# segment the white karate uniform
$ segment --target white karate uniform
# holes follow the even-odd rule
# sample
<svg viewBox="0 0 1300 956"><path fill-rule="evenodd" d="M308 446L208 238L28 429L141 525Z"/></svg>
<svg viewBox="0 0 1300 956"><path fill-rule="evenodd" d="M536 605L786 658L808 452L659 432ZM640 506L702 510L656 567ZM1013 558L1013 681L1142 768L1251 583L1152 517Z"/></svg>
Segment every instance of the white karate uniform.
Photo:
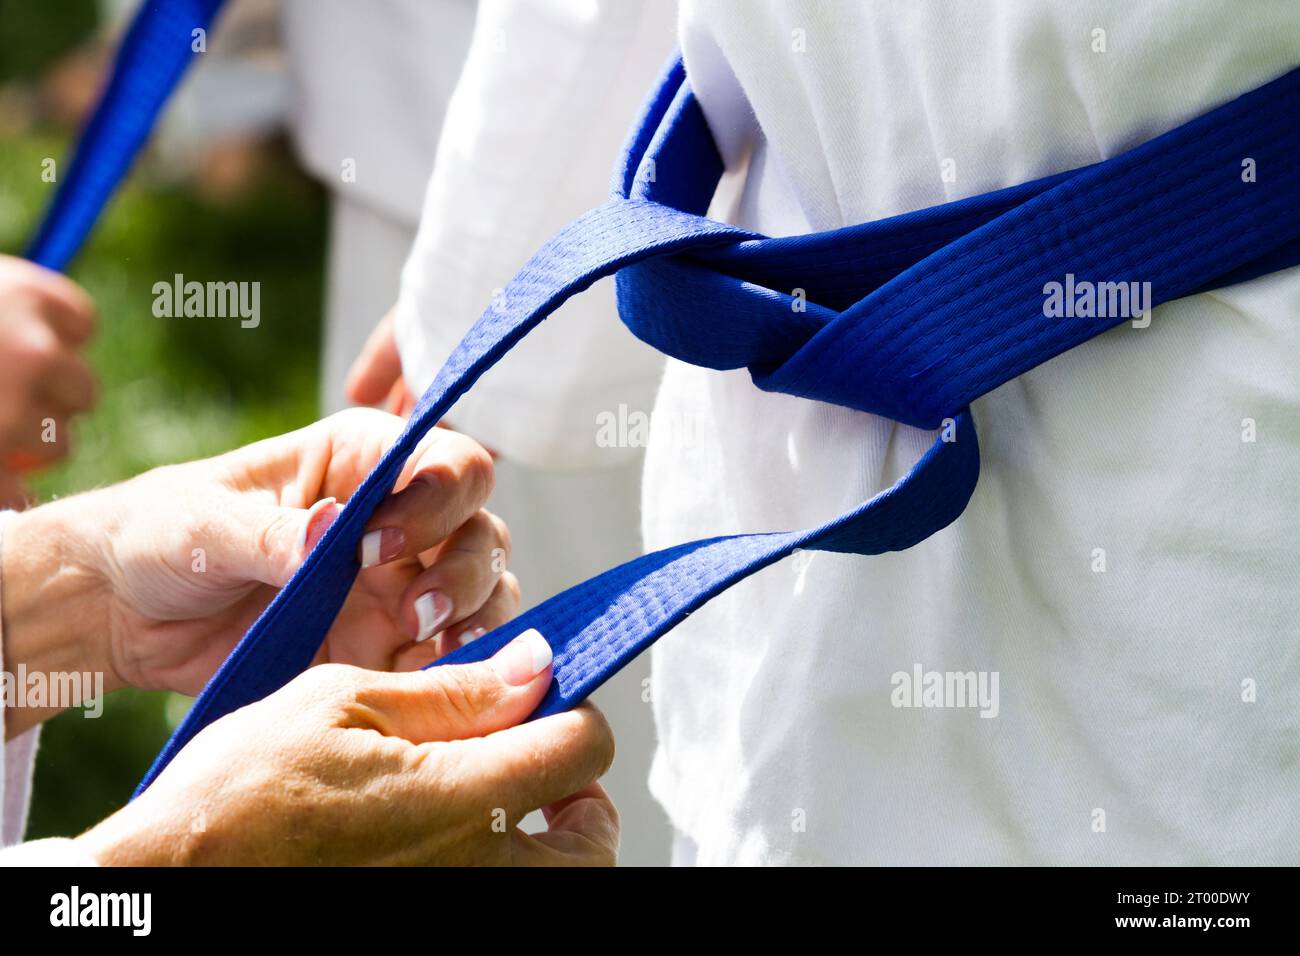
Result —
<svg viewBox="0 0 1300 956"><path fill-rule="evenodd" d="M654 694L661 744L651 782L676 825L698 845L698 862L1047 863L1296 862L1300 857L1300 751L1295 747L1300 674L1292 644L1298 530L1300 277L1295 270L1158 309L1150 328L1120 327L976 402L984 466L979 488L961 521L908 553L872 558L820 554L771 568L712 603L656 649ZM830 229L970 195L1110 157L1300 63L1300 13L1293 3L1257 4L1246 19L1237 4L1034 4L688 3L681 31L689 72L727 158L755 150L734 222L774 235ZM929 445L932 436L864 414L753 389L744 372L718 374L670 362L656 414L699 417L699 433L688 448L651 439L644 500L648 547L726 531L810 526L884 488ZM892 707L890 676L919 665L935 670L999 672L1000 714ZM1261 429L1257 442L1242 441L1245 417ZM956 182L940 175L947 158L955 160Z"/></svg>
<svg viewBox="0 0 1300 956"><path fill-rule="evenodd" d="M1300 863L1300 653L1296 653L1296 542L1300 540L1300 275L1294 270L1159 307L1149 328L1116 328L975 402L984 469L963 518L913 550L874 558L813 552L766 569L699 610L655 647L652 693L660 740L651 785L684 839L679 857L714 863ZM1255 3L1100 0L1076 4L684 1L680 33L689 73L723 154L742 181L738 201L714 214L773 236L831 229L968 196L1112 157L1300 63L1300 6L1280 0ZM611 9L552 1L544 9L581 11L587 18L549 47L507 34L502 70L531 77L532 95L516 101L485 72L472 95L458 88L444 133L466 175L432 188L400 304L403 362L421 388L485 301L449 280L466 269L503 281L538 241L536 226L577 197L598 203L612 153L593 160L585 143L633 119L595 102L625 78L630 49L611 57L609 35L581 28ZM744 371L718 373L670 361L658 392L643 491L644 540L649 549L714 534L810 527L891 485L928 447L933 436L868 414L755 389ZM635 348L624 349L607 295L599 292L551 319L454 411L501 447L559 465L593 453L594 416L638 403ZM998 716L986 720L973 708L896 708L892 675L924 670L998 674ZM531 3L486 2L502 23L530 24ZM489 59L472 48L467 69Z"/></svg>

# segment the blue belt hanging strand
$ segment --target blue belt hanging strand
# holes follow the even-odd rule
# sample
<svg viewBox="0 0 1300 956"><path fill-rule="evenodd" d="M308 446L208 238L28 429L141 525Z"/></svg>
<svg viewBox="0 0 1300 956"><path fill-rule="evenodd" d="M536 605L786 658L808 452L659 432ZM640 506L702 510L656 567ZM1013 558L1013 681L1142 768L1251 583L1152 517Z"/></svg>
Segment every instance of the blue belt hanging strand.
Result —
<svg viewBox="0 0 1300 956"><path fill-rule="evenodd" d="M54 269L64 269L94 226L95 221L152 130L156 118L191 61L197 30L207 32L225 0L146 0L122 38L114 64L95 109L82 130L58 190L25 254L30 260Z"/></svg>
<svg viewBox="0 0 1300 956"><path fill-rule="evenodd" d="M679 59L673 61L651 97L621 159L610 200L563 228L532 257L464 337L417 406L402 434L354 494L325 536L213 676L140 785L140 793L195 734L209 723L280 688L310 664L359 571L357 548L364 526L422 437L484 373L561 303L603 277L615 274L620 317L633 333L669 356L712 369L749 369L756 387L874 413L940 434L925 455L893 487L818 527L798 531L716 537L642 556L559 594L431 666L485 659L526 628L538 628L554 649L554 682L533 717L556 713L579 703L637 654L716 594L761 568L803 548L871 555L911 547L958 518L975 488L980 461L970 402L1005 382L1126 319L1045 316L1043 287L1072 273L1078 282L1151 282L1150 306L1300 264L1300 68L1110 160L1040 180L863 225L804 236L772 239L704 218L723 166ZM218 0L147 1L125 40L112 77L33 248L32 258L60 268L78 247L188 60L191 29L210 23ZM793 309L795 288L805 290L806 310ZM1247 158L1258 175L1242 177Z"/></svg>

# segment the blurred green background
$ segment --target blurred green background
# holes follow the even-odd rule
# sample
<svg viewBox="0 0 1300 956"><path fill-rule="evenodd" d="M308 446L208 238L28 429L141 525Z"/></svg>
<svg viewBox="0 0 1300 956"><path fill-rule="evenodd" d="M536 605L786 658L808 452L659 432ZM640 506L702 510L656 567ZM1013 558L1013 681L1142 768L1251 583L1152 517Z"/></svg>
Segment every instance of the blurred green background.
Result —
<svg viewBox="0 0 1300 956"><path fill-rule="evenodd" d="M70 271L98 303L100 328L89 355L101 380L99 405L75 424L76 451L60 466L31 477L28 487L39 501L119 480L160 464L211 455L315 419L326 201L318 188L299 171L285 147L265 143L219 200L161 168L158 158L145 155ZM0 1L0 251L19 253L55 186L41 181L41 161L53 156L63 170L74 127L44 105L52 73L69 74L65 64L95 36L98 16L94 0L33 3L29 0ZM123 803L189 702L182 697L127 691L110 696L101 719L87 720L78 709L47 723L39 756L28 838L76 834ZM154 317L152 284L180 272L188 279L261 282L261 322L257 328L241 328L238 319Z"/></svg>

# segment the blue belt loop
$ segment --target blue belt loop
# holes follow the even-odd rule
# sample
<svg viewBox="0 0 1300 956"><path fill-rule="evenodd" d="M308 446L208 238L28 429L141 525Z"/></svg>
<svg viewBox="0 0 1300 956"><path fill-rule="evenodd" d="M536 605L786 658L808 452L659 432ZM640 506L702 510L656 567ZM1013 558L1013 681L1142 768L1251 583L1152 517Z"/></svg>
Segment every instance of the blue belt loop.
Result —
<svg viewBox="0 0 1300 956"><path fill-rule="evenodd" d="M1084 168L889 219L814 235L772 239L703 218L723 166L679 59L674 58L656 87L616 169L612 199L563 228L520 270L457 347L417 406L401 436L354 494L335 523L214 675L137 790L142 792L186 742L214 719L272 693L309 665L358 574L357 545L371 512L386 497L417 442L483 374L561 303L603 277L616 275L620 317L634 334L669 355L712 369L748 368L757 387L878 414L939 433L930 449L897 484L817 528L781 533L732 535L691 542L635 559L565 591L430 666L484 659L526 628L538 628L554 649L554 682L533 717L570 709L693 610L747 575L803 547L868 555L909 548L956 520L974 491L979 473L978 441L968 405L991 389L1131 317L1054 316L1044 308L1044 284L1072 275L1085 281L1151 283L1148 306L1300 264L1300 70L1293 71L1119 156ZM106 91L32 250L40 262L62 266L79 245L188 61L190 29L210 23L219 0L148 0L128 34ZM1242 181L1241 160L1254 158L1259 181ZM791 309L794 288L807 289L807 310Z"/></svg>

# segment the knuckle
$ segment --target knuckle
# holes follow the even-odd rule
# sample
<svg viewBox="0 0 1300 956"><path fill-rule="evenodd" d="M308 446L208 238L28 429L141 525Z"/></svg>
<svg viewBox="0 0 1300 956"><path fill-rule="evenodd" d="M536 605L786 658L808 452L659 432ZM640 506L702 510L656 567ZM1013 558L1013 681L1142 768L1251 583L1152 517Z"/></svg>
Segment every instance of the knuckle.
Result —
<svg viewBox="0 0 1300 956"><path fill-rule="evenodd" d="M417 478L426 484L437 492L456 489L462 480L452 462L442 458L422 463ZM413 483L412 487L419 487L419 483Z"/></svg>
<svg viewBox="0 0 1300 956"><path fill-rule="evenodd" d="M297 677L294 683L298 685L299 691L312 701L333 703L337 704L354 700L357 694L357 668L340 663L326 662L310 668Z"/></svg>
<svg viewBox="0 0 1300 956"><path fill-rule="evenodd" d="M434 699L441 710L443 718L453 726L464 726L472 723L490 695L478 666L454 666L440 668L438 692Z"/></svg>
<svg viewBox="0 0 1300 956"><path fill-rule="evenodd" d="M454 459L458 462L456 469L457 477L474 501L484 501L490 496L495 484L495 467L490 454L477 442L461 433L451 432L446 439L455 449Z"/></svg>
<svg viewBox="0 0 1300 956"><path fill-rule="evenodd" d="M256 537L255 546L260 554L268 558L277 558L284 549L285 542L296 540L299 531L295 518L285 511L277 511L262 527Z"/></svg>
<svg viewBox="0 0 1300 956"><path fill-rule="evenodd" d="M507 560L512 556L512 538L507 523L499 516L494 513L486 511L480 512L486 516L492 533L498 543L498 547L502 549Z"/></svg>
<svg viewBox="0 0 1300 956"><path fill-rule="evenodd" d="M463 530L477 536L491 536L496 533L489 514L485 509L480 509L464 521Z"/></svg>
<svg viewBox="0 0 1300 956"><path fill-rule="evenodd" d="M14 360L28 364L30 372L42 373L55 363L58 353L59 347L51 332L37 328L31 328L16 341L14 351Z"/></svg>
<svg viewBox="0 0 1300 956"><path fill-rule="evenodd" d="M482 446L475 443L472 458L472 466L481 497L485 501L495 489L495 465L491 456Z"/></svg>

